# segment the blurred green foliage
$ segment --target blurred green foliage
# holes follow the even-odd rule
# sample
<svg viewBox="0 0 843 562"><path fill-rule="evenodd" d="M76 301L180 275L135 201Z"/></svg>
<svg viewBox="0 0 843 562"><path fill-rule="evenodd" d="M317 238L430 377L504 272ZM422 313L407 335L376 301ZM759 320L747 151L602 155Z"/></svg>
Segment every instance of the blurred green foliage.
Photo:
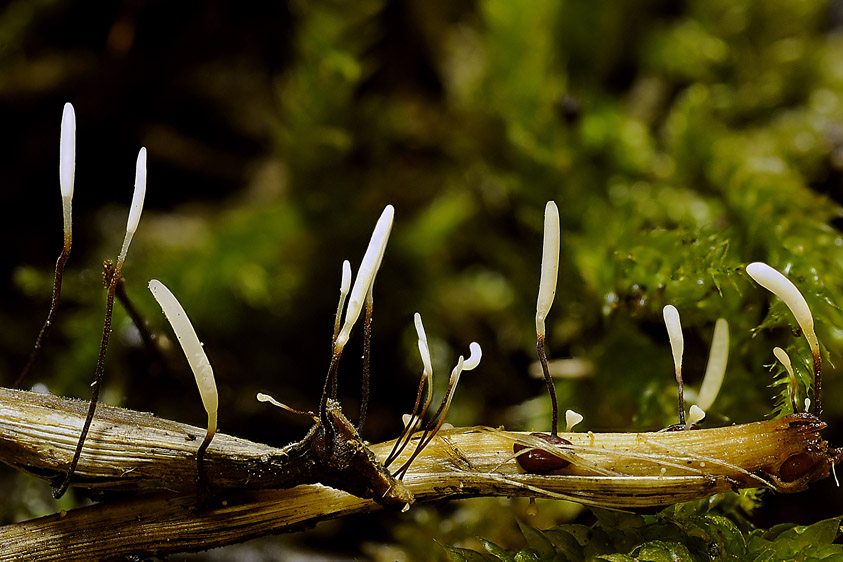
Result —
<svg viewBox="0 0 843 562"><path fill-rule="evenodd" d="M385 203L396 205L396 223L376 289L373 402L365 437L374 441L396 436L401 412L410 409L419 370L411 319L415 310L423 314L438 374L444 374L473 339L485 349L481 369L464 378L448 421L546 430L551 410L540 382L526 375L534 354L533 319L540 261L542 209L549 198L558 202L562 220L562 260L557 298L548 323L548 347L553 358L580 358L593 376L557 381L560 406L582 412L586 429L656 429L675 422L675 384L661 308L671 302L681 312L686 342L685 372L691 396L700 379L715 320L724 316L731 325L730 363L723 389L707 419L710 425L750 421L790 411L782 374L770 352L775 344L791 353L803 398L810 383L810 353L786 307L749 281L741 266L763 259L795 280L814 311L825 356L827 398L843 393L836 365L843 363L843 237L840 233L843 161L843 36L831 4L819 0L644 2L631 3L482 0L467 3L379 0L313 3L289 0L289 52L259 95L242 83L240 60L223 57L192 75L217 105L216 126L233 120L266 143L233 192L191 200L180 194L202 191L166 170L156 177L155 159L222 174L217 152L183 151L171 136L140 135L150 143L149 203L124 270L127 292L166 345L170 335L145 286L149 277L164 280L187 308L218 372L221 430L280 445L301 435L307 423L257 405L253 393L267 390L295 408L313 408L324 376L342 259L358 263L375 220ZM130 192L77 223L95 249L74 250L65 278L64 303L50 344L34 378L60 395L86 396L98 348L103 296L98 283L98 260L116 257ZM171 352L163 366L145 352L119 307L106 372L106 400L201 425L204 414L183 360ZM2 343L9 356L23 357L49 296L50 270L21 262L13 274L15 297L32 303L26 329L3 328ZM436 556L398 527L390 538L369 538L359 527L348 541L395 541L392 547L416 559ZM701 518L674 526L681 549L693 548L680 537L735 532L722 520ZM357 411L357 353L348 353L341 370L341 393L348 412ZM31 23L8 10L0 20L0 37L25 37ZM839 438L843 424L843 402L827 399L824 418ZM455 522L453 514L425 511L430 539ZM643 536L636 550L673 548ZM3 380L14 380L17 362L3 360ZM760 553L762 533L739 538ZM139 24L137 50L142 52L145 28ZM0 52L7 64L17 56L13 49ZM76 194L85 192L86 177L79 177ZM93 148L79 142L79 159Z"/></svg>
<svg viewBox="0 0 843 562"><path fill-rule="evenodd" d="M569 561L602 560L613 562L698 562L708 561L829 560L843 555L843 545L833 543L840 533L841 516L821 521L809 526L783 524L769 530L743 531L728 518L711 511L708 500L668 508L655 515L642 515L593 510L597 522L590 526L567 524L543 531L518 522L529 548L511 552L486 539L481 541L488 554L459 548L445 548L453 562L487 561L525 562L532 560L565 560Z"/></svg>

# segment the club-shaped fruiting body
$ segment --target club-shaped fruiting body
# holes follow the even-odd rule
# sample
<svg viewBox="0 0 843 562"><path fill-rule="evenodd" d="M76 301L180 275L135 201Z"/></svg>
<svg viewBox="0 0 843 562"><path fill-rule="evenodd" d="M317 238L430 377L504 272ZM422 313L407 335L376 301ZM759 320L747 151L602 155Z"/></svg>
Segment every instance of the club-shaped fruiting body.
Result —
<svg viewBox="0 0 843 562"><path fill-rule="evenodd" d="M674 364L676 373L681 373L682 365L682 359L684 348L684 339L681 327L681 323L678 311L673 305L666 305L663 310L663 315L668 334L673 356Z"/></svg>
<svg viewBox="0 0 843 562"><path fill-rule="evenodd" d="M461 354L450 376L448 389L439 408L426 427L422 436L415 450L409 458L395 473L396 478L402 478L415 458L431 441L443 425L462 372L475 369L480 363L482 356L482 351L479 343L473 342L469 344L470 355L467 361ZM409 435L418 425L418 421L424 414L425 407L417 417L412 416L406 421L404 433L397 441L386 461L385 465L389 464L399 456L409 441ZM426 347L426 337L418 313L416 327L421 340L423 336ZM421 379L425 378L424 372Z"/></svg>
<svg viewBox="0 0 843 562"><path fill-rule="evenodd" d="M340 296L335 317L334 331L332 341L332 345L336 346L336 340L339 334L341 322L342 313L350 287L351 279L351 268L349 260L344 260L342 267L342 275L340 291Z"/></svg>
<svg viewBox="0 0 843 562"><path fill-rule="evenodd" d="M208 435L212 436L217 430L218 395L213 370L201 343L184 309L170 290L160 281L154 279L149 282L149 288L155 298L158 302L172 327L193 372L208 419Z"/></svg>
<svg viewBox="0 0 843 562"><path fill-rule="evenodd" d="M75 145L76 123L75 112L72 104L66 103L64 107L61 124L60 141L60 185L62 197L69 199L73 196L75 172Z"/></svg>
<svg viewBox="0 0 843 562"><path fill-rule="evenodd" d="M137 157L134 191L128 218L126 232L121 250L118 259L118 263L120 266L125 259L129 246L138 226L142 212L146 189L147 177L147 153L146 148L141 148Z"/></svg>
<svg viewBox="0 0 843 562"><path fill-rule="evenodd" d="M359 317L364 303L372 285L383 256L394 218L394 209L392 205L387 205L377 223L359 269L349 296L344 324L337 338L336 349L341 352L348 340L353 327Z"/></svg>
<svg viewBox="0 0 843 562"><path fill-rule="evenodd" d="M796 380L794 370L789 356L784 349L778 347L774 347L773 352L775 356L782 364L788 374L791 386L790 395L792 405L794 414L798 411L795 394L796 392Z"/></svg>
<svg viewBox="0 0 843 562"><path fill-rule="evenodd" d="M818 339L814 330L814 322L812 314L805 298L793 283L779 271L762 262L755 262L746 266L746 272L760 285L767 289L781 299L788 307L796 319L815 357L820 355Z"/></svg>
<svg viewBox="0 0 843 562"><path fill-rule="evenodd" d="M723 381L728 361L729 349L729 334L728 323L724 318L720 318L716 321L706 371L698 395L697 406L703 410L708 410L712 405L718 394Z"/></svg>
<svg viewBox="0 0 843 562"><path fill-rule="evenodd" d="M792 282L777 270L762 262L755 262L746 266L747 273L759 284L780 298L788 307L796 319L809 345L813 357L814 369L814 414L819 417L822 411L821 392L821 357L818 339L814 329L814 322L812 314L805 298Z"/></svg>
<svg viewBox="0 0 843 562"><path fill-rule="evenodd" d="M427 396L425 405L423 410L426 411L432 399L433 387L433 370L428 341L422 322L421 314L417 312L414 315L414 323L418 338L418 348L423 364L422 385L427 379Z"/></svg>
<svg viewBox="0 0 843 562"><path fill-rule="evenodd" d="M416 312L414 315L414 323L418 338L418 346L423 365L423 373L428 376L432 376L433 372L432 364L427 337L423 325L420 313Z"/></svg>
<svg viewBox="0 0 843 562"><path fill-rule="evenodd" d="M74 108L71 103L66 103L64 107L61 124L60 141L60 186L62 198L65 239L69 238L71 232L72 198L74 193L76 144L76 121Z"/></svg>
<svg viewBox="0 0 843 562"><path fill-rule="evenodd" d="M558 275L560 247L560 221L557 206L552 200L546 204L545 214L543 246L540 281L536 312L536 332L542 338L546 331L545 322L555 297Z"/></svg>
<svg viewBox="0 0 843 562"><path fill-rule="evenodd" d="M675 376L678 387L678 404L680 426L685 426L684 395L682 372L682 358L684 350L684 338L682 332L680 319L678 311L673 305L666 305L663 309L663 315L669 338L673 356L675 371Z"/></svg>
<svg viewBox="0 0 843 562"><path fill-rule="evenodd" d="M352 276L351 266L349 260L344 260L342 267L342 275L340 291L341 295L343 299L347 296L351 286L351 274Z"/></svg>

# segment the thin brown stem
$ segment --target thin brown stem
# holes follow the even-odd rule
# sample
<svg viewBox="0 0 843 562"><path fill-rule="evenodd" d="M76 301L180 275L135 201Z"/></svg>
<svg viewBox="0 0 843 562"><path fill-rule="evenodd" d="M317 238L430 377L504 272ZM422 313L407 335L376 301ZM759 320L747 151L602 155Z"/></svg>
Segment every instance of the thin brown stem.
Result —
<svg viewBox="0 0 843 562"><path fill-rule="evenodd" d="M814 392L814 415L821 419L822 409L821 392L822 388L821 367L821 358L818 353L813 355L814 371L815 380L814 381L815 385Z"/></svg>
<svg viewBox="0 0 843 562"><path fill-rule="evenodd" d="M359 420L357 426L358 433L362 431L366 420L370 390L370 364L372 325L373 317L373 300L370 296L366 301L364 326L363 327L363 359L361 389L361 398Z"/></svg>
<svg viewBox="0 0 843 562"><path fill-rule="evenodd" d="M676 379L678 386L678 406L680 426L684 427L686 422L685 416L684 401L684 391L683 378L680 369L676 369L675 374Z"/></svg>
<svg viewBox="0 0 843 562"><path fill-rule="evenodd" d="M127 294L125 286L126 280L121 277L118 282L116 287L115 296L132 321L136 328L147 351L161 367L162 371L166 374L168 370L167 363L159 347L155 341L143 318Z"/></svg>
<svg viewBox="0 0 843 562"><path fill-rule="evenodd" d="M389 454L384 461L384 466L387 467L401 454L406 446L409 442L412 434L416 429L427 410L429 402L426 403L421 413L417 414L424 388L424 385L427 379L426 373L423 373L420 382L415 403L409 420L404 429L395 442Z"/></svg>
<svg viewBox="0 0 843 562"><path fill-rule="evenodd" d="M558 430L558 410L557 399L555 390L555 386L549 372L545 347L545 338L544 334L537 334L537 354L542 367L544 378L551 398L552 414L552 428L551 435L557 436Z"/></svg>
<svg viewBox="0 0 843 562"><path fill-rule="evenodd" d="M452 377L445 395L438 409L426 426L417 446L414 452L404 464L394 473L396 478L402 479L412 463L430 442L441 427L448 410L452 396L458 381Z"/></svg>
<svg viewBox="0 0 843 562"><path fill-rule="evenodd" d="M332 394L336 392L338 364L343 350L337 348L334 344L331 360L319 404L319 419L329 437L332 432L332 427L327 414L328 402L332 397Z"/></svg>
<svg viewBox="0 0 843 562"><path fill-rule="evenodd" d="M64 267L69 257L72 244L72 235L66 234L64 240L64 245L61 253L57 260L55 268L55 274L50 308L46 319L36 339L33 349L30 354L27 362L16 380L12 386L16 388L19 387L29 374L38 358L42 348L55 319L60 301L62 280Z"/></svg>
<svg viewBox="0 0 843 562"><path fill-rule="evenodd" d="M121 276L123 260L119 258L117 263L112 270L109 262L104 263L106 280L108 280L108 287L105 317L101 345L95 372L95 378L92 388L92 392L86 419L79 438L72 461L61 483L52 490L53 496L57 499L63 496L69 486L77 465L89 430L95 413L104 373L104 363L110 335L114 300L116 288Z"/></svg>
<svg viewBox="0 0 843 562"><path fill-rule="evenodd" d="M199 447L196 454L197 472L197 483L200 490L207 492L209 492L210 485L205 470L204 459L205 453L213 438L215 433L210 432L206 432L205 437Z"/></svg>

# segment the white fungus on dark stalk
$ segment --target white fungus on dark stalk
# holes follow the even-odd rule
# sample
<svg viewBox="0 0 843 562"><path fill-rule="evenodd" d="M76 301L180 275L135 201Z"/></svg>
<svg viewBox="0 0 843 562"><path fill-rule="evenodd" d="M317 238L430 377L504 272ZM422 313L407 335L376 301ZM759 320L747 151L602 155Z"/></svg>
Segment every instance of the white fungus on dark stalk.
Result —
<svg viewBox="0 0 843 562"><path fill-rule="evenodd" d="M66 103L63 110L60 131L60 155L59 170L60 190L62 198L63 224L63 247L56 264L51 304L47 317L40 330L27 362L11 387L19 387L32 369L46 340L52 326L55 321L60 301L63 271L72 249L72 201L74 189L75 173L76 133L76 122L74 108L70 103Z"/></svg>
<svg viewBox="0 0 843 562"><path fill-rule="evenodd" d="M213 371L203 347L184 309L172 292L160 281L154 279L149 282L149 289L161 307L177 338L192 370L208 420L207 427L206 441L210 442L217 429L218 403L218 394Z"/></svg>
<svg viewBox="0 0 843 562"><path fill-rule="evenodd" d="M146 190L147 166L147 151L145 147L140 149L136 164L135 185L127 223L126 233L124 239L121 251L118 257L117 268L121 268L129 248L130 244L139 224L144 202Z"/></svg>
<svg viewBox="0 0 843 562"><path fill-rule="evenodd" d="M546 205L544 219L543 246L540 279L536 310L537 355L541 365L544 378L550 396L552 409L551 435L556 437L558 426L558 407L556 397L555 387L549 372L545 347L546 327L546 320L555 296L558 277L560 246L560 223L558 209L554 201L549 201Z"/></svg>
<svg viewBox="0 0 843 562"><path fill-rule="evenodd" d="M544 338L546 331L545 322L555 297L558 278L560 247L560 220L557 206L554 201L549 201L546 205L545 213L543 247L540 280L536 311L536 329L539 336Z"/></svg>
<svg viewBox="0 0 843 562"><path fill-rule="evenodd" d="M679 416L681 425L685 426L684 395L682 372L682 358L684 350L684 338L682 332L681 323L678 311L673 305L666 305L663 309L663 315L669 338L673 356L675 376L679 390Z"/></svg>
<svg viewBox="0 0 843 562"><path fill-rule="evenodd" d="M76 120L74 108L71 103L66 103L63 110L60 138L60 186L62 198L65 246L68 245L72 236L72 200L74 191L76 150Z"/></svg>
<svg viewBox="0 0 843 562"><path fill-rule="evenodd" d="M746 271L752 279L781 299L788 307L796 319L809 345L812 355L814 366L814 413L819 417L822 411L821 398L821 360L819 343L814 328L814 322L812 314L805 298L795 285L785 275L763 262L754 262L746 266Z"/></svg>
<svg viewBox="0 0 843 562"><path fill-rule="evenodd" d="M387 205L377 223L367 249L365 253L350 293L344 323L336 340L336 351L341 352L344 348L350 336L351 331L360 314L382 259L393 223L394 209L392 205Z"/></svg>
<svg viewBox="0 0 843 562"><path fill-rule="evenodd" d="M482 356L482 351L479 343L473 342L469 344L470 354L468 360L461 355L451 373L447 391L439 408L427 425L414 451L407 460L394 474L396 478L402 478L415 458L432 440L443 426L462 372L475 369L480 363ZM408 443L412 431L418 424L413 418L417 416L413 415L405 423L405 429L385 461L383 465L387 466L399 456ZM417 330L422 341L422 335L426 345L426 338L418 316ZM419 420L424 415L422 411L415 420Z"/></svg>

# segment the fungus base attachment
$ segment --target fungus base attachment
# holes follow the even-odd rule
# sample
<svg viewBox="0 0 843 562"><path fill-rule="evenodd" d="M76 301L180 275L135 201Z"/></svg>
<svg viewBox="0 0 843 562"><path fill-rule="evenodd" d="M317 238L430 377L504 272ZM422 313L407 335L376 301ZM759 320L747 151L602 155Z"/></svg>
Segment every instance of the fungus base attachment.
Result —
<svg viewBox="0 0 843 562"><path fill-rule="evenodd" d="M516 442L513 446L513 450L517 455L517 462L526 472L534 474L543 474L562 469L570 465L570 461L543 449L530 448L523 444ZM562 438L557 435L536 432L529 434L545 441L551 445L558 446L564 449L564 445L571 445L572 443L566 439Z"/></svg>

